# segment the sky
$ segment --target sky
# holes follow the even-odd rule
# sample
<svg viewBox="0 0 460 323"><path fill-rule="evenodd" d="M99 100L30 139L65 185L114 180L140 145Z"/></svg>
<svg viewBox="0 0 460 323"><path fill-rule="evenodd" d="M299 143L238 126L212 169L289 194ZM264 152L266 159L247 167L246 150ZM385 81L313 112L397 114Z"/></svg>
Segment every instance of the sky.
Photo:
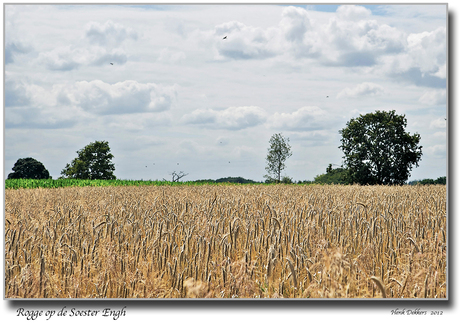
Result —
<svg viewBox="0 0 460 323"><path fill-rule="evenodd" d="M337 167L343 163L339 132L350 119L378 110L395 111L406 116L408 133L420 133L423 156L418 167L412 169L410 180L446 176L447 162L447 99L446 91L447 19L446 4L342 5L222 5L23 5L12 4L4 6L4 170L6 178L19 158L32 157L43 163L53 178L58 178L65 166L77 157L77 151L94 141L108 141L114 158L115 176L120 179L170 179L173 171L189 174L183 180L214 179L239 176L263 182L270 137L277 132L289 139L292 153L282 174L296 181L310 180L326 171L329 164Z"/></svg>
<svg viewBox="0 0 460 323"><path fill-rule="evenodd" d="M411 5L370 5L339 9L338 5L295 6L305 10L297 15L286 10L289 6L259 6L252 10L236 6L155 7L49 6L4 6L4 107L3 158L0 162L7 177L17 159L30 156L42 161L55 179L76 155L76 151L96 140L108 140L115 156L116 174L119 178L167 178L172 171L186 170L190 179L236 176L262 180L269 137L279 131L291 139L294 154L287 162L286 175L299 179L311 179L324 172L329 163L340 164L342 160L338 132L350 118L379 109L393 109L407 117L408 131L421 133L423 150L420 167L412 169L412 178L435 178L446 175L446 125L442 122L446 114L446 72L452 81L454 64L446 71L446 21L445 6ZM128 303L128 319L179 319L200 322L217 318L224 322L266 320L270 321L336 318L342 320L373 319L390 315L391 310L408 304L373 303L365 305L335 302L333 312L328 302L287 304L254 305L257 310L251 311L249 307L203 306L195 302L191 305L150 304L145 310ZM449 3L450 34L453 42L449 44L450 54L455 53L458 31L456 0ZM458 317L458 307L453 297L449 304L437 303L421 309L443 310L445 318ZM262 108L262 121L257 124L250 118L237 119L237 112L244 116L245 106ZM25 320L16 316L16 306L4 302L1 314L13 322ZM458 136L453 126L456 116L454 109L449 110L449 143L453 146ZM452 167L457 149L449 152L450 166L449 189L455 188L457 177ZM456 189L448 195L450 213L455 214ZM207 123L189 123L201 114L208 117ZM120 109L132 95L139 104ZM221 43L222 31L232 38L232 43ZM317 107L320 117L316 117L304 107ZM222 25L235 21L244 24L231 28ZM420 321L420 317L408 316L405 321ZM191 141L196 153L185 151ZM451 106L457 91L448 94ZM279 128L290 116L292 124ZM360 57L361 65L349 58ZM222 119L224 112L235 117ZM141 92L149 103L142 104ZM449 264L455 268L455 256ZM454 234L449 240L456 245ZM171 103L166 98L172 92Z"/></svg>

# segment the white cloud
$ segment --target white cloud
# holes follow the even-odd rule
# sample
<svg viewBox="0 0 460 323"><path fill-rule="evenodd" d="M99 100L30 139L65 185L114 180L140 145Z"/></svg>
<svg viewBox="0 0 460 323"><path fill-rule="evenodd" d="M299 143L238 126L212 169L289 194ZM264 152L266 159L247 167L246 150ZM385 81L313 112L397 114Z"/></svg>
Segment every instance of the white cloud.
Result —
<svg viewBox="0 0 460 323"><path fill-rule="evenodd" d="M256 126L264 122L266 118L266 112L262 108L255 106L243 106L239 107L230 107L224 110L204 109L198 109L189 114L184 115L181 120L185 124L192 124L207 125L216 128L222 128L232 130L237 130L246 128Z"/></svg>
<svg viewBox="0 0 460 323"><path fill-rule="evenodd" d="M5 43L5 64L9 64L14 62L15 58L16 58L22 54L25 54L30 52L33 50L31 46L23 43L19 40L16 40L11 42Z"/></svg>
<svg viewBox="0 0 460 323"><path fill-rule="evenodd" d="M419 85L434 87L445 87L446 67L446 52L447 48L446 41L446 31L445 27L440 27L433 31L418 33L412 33L407 36L407 43L403 52L390 56L382 57L380 61L380 66L385 74L392 75Z"/></svg>
<svg viewBox="0 0 460 323"><path fill-rule="evenodd" d="M222 111L217 114L217 123L222 125L226 128L231 129L240 129L255 126L262 123L266 118L266 112L262 108L255 106L244 106L242 107L231 107Z"/></svg>
<svg viewBox="0 0 460 323"><path fill-rule="evenodd" d="M34 84L7 78L6 87L8 92L5 98L5 103L8 110L6 114L6 127L13 128L23 127L40 128L54 128L73 127L78 121L84 121L92 115L146 113L168 111L176 103L177 91L176 86L163 86L150 83L139 83L135 81L127 81L110 84L97 80L89 82L85 81L70 83L54 84L50 89ZM136 121L132 120L127 122L127 128L130 128L129 123L145 124L145 128L152 124L170 124L170 116L159 115L151 118L144 116ZM120 125L116 121L113 125ZM131 128L135 128L134 124Z"/></svg>
<svg viewBox="0 0 460 323"><path fill-rule="evenodd" d="M338 14L332 17L327 25L320 29L322 34L323 44L321 61L327 65L350 66L373 66L379 64L379 57L400 52L404 50L405 42L405 37L404 33L388 25L380 23L376 20L372 19L367 13L367 9L357 6L352 6L351 10L347 5L343 12L339 12L342 7L338 8Z"/></svg>
<svg viewBox="0 0 460 323"><path fill-rule="evenodd" d="M95 80L90 82L86 81L76 82L72 87L69 96L72 103L81 107L86 111L97 114L125 114L143 112L158 112L168 110L174 105L177 95L177 91L175 86L166 87L151 83L141 83L134 81L127 81L110 84L99 80Z"/></svg>
<svg viewBox="0 0 460 323"><path fill-rule="evenodd" d="M446 91L447 90L444 89L440 90L433 90L427 91L420 97L418 101L423 104L426 105L442 105L446 104Z"/></svg>
<svg viewBox="0 0 460 323"><path fill-rule="evenodd" d="M39 54L38 60L38 64L46 66L48 69L53 70L66 71L78 68L81 64L85 63L88 59L89 53L87 49L74 48L70 46L60 47L48 52L43 52Z"/></svg>
<svg viewBox="0 0 460 323"><path fill-rule="evenodd" d="M442 129L446 128L446 125L447 121L443 118L438 118L430 122L430 128L435 129Z"/></svg>
<svg viewBox="0 0 460 323"><path fill-rule="evenodd" d="M428 147L427 148L427 154L429 154L431 158L432 157L440 158L441 157L446 157L446 145L440 144L442 145L436 145Z"/></svg>
<svg viewBox="0 0 460 323"><path fill-rule="evenodd" d="M98 65L109 64L110 62L118 64L125 64L127 61L127 56L123 49L114 49L108 50L104 48L91 46L87 48L70 46L58 47L51 51L39 53L38 63L47 67L48 69L58 71L67 71L76 69L83 65Z"/></svg>
<svg viewBox="0 0 460 323"><path fill-rule="evenodd" d="M446 140L446 132L444 131L438 131L440 132L435 132L433 135L434 138L438 138L442 140Z"/></svg>
<svg viewBox="0 0 460 323"><path fill-rule="evenodd" d="M279 23L265 28L251 26L236 20L223 23L208 31L201 33L201 38L216 51L216 59L265 59L275 57L289 59L289 55L296 58L310 58L321 64L328 66L361 67L376 67L385 74L394 75L417 84L432 86L439 86L436 78L444 78L446 73L445 59L446 41L445 27L429 32L408 34L403 30L384 23L364 7L356 5L345 5L339 7L326 24L322 19L318 21L310 18L311 13L302 8L289 6L283 9ZM226 35L228 39L221 39ZM427 78L425 73L433 79Z"/></svg>
<svg viewBox="0 0 460 323"><path fill-rule="evenodd" d="M330 130L328 129L326 130L317 130L305 132L295 133L294 133L288 136L293 142L296 141L300 142L301 145L310 147L313 146L320 146L325 144L325 143L330 141L333 137Z"/></svg>
<svg viewBox="0 0 460 323"><path fill-rule="evenodd" d="M84 118L78 115L78 111L67 109L66 111L53 107L48 109L32 107L20 107L18 108L10 109L5 117L5 127L8 128L35 129L56 129L71 128L77 124L76 116L80 121Z"/></svg>
<svg viewBox="0 0 460 323"><path fill-rule="evenodd" d="M283 10L282 19L280 23L280 26L283 31L284 36L288 41L293 42L304 42L304 37L306 32L311 29L309 17L306 10L296 7L289 7Z"/></svg>
<svg viewBox="0 0 460 323"><path fill-rule="evenodd" d="M121 65L127 62L128 57L125 51L121 46L124 41L128 39L137 40L138 37L135 31L120 24L116 24L109 20L105 23L101 24L94 22L87 24L85 34L83 41L76 39L71 40L69 45L58 46L50 50L39 53L37 64L43 65L49 69L55 71L67 71L76 69L84 65L102 65L112 63Z"/></svg>
<svg viewBox="0 0 460 323"><path fill-rule="evenodd" d="M100 46L118 46L125 40L129 39L138 40L138 33L131 28L126 27L121 24L115 23L109 20L102 24L95 22L91 22L86 25L85 36L91 43L96 44Z"/></svg>
<svg viewBox="0 0 460 323"><path fill-rule="evenodd" d="M299 130L314 130L326 127L328 127L329 123L333 118L324 110L316 106L307 106L299 109L291 113L281 113L277 112L272 115L269 119L269 123L270 127L275 129L292 130L292 131Z"/></svg>
<svg viewBox="0 0 460 323"><path fill-rule="evenodd" d="M384 90L385 89L381 86L377 84L369 82L366 82L359 84L353 88L348 88L348 87L344 89L340 92L338 93L337 98L354 98L364 96L375 96L383 94Z"/></svg>
<svg viewBox="0 0 460 323"><path fill-rule="evenodd" d="M148 129L156 128L161 127L169 127L172 123L172 118L171 114L167 111L153 114L151 113L140 113L117 115L110 115L104 116L103 122L106 126L115 131L120 131L139 132Z"/></svg>
<svg viewBox="0 0 460 323"><path fill-rule="evenodd" d="M306 10L296 7L288 7L283 10L282 17L278 27L285 41L280 43L279 53L283 54L287 51L297 58L308 57L319 57L324 47L324 40L322 37L321 26L313 24L310 20L309 15Z"/></svg>
<svg viewBox="0 0 460 323"><path fill-rule="evenodd" d="M406 37L404 33L388 25L379 23L373 19L370 10L360 6L340 6L327 25L311 21L309 14L305 9L296 7L288 7L283 10L279 24L265 29L249 27L239 21L233 21L216 26L215 31L207 34L222 36L216 38L215 46L220 56L238 59L258 58L263 59L275 56L283 55L287 52L298 58L304 57L315 58L321 63L327 65L352 66L372 66L378 64L377 58L382 55L401 52L406 45ZM227 41L221 41L224 35L228 36Z"/></svg>
<svg viewBox="0 0 460 323"><path fill-rule="evenodd" d="M444 65L440 66L439 65L438 71L432 74L432 75L442 79L446 79L447 77L447 66L445 61Z"/></svg>
<svg viewBox="0 0 460 323"><path fill-rule="evenodd" d="M431 32L425 32L417 34L410 34L407 39L408 43L408 53L413 61L413 65L420 68L422 73L436 73L446 62L446 31L445 27L441 27Z"/></svg>
<svg viewBox="0 0 460 323"><path fill-rule="evenodd" d="M403 51L406 44L405 34L401 31L395 28L385 24L375 24L375 21L370 22L373 26L367 32L363 40L363 48L374 51L378 54L391 54Z"/></svg>
<svg viewBox="0 0 460 323"><path fill-rule="evenodd" d="M122 65L126 63L128 59L127 55L123 49L116 48L109 51L103 48L96 48L89 54L91 54L90 58L87 64L92 65L100 66L101 65L107 65L111 63L119 65Z"/></svg>
<svg viewBox="0 0 460 323"><path fill-rule="evenodd" d="M194 140L186 139L187 140L183 140L179 143L179 147L180 151L177 152L178 155L191 154L189 153L196 155L205 155L209 154L211 151L210 147L203 146L199 144L195 141Z"/></svg>
<svg viewBox="0 0 460 323"><path fill-rule="evenodd" d="M192 112L192 113L184 115L181 119L183 123L188 124L208 124L215 123L216 121L216 116L218 112L214 110L210 109L197 109Z"/></svg>
<svg viewBox="0 0 460 323"><path fill-rule="evenodd" d="M230 58L231 59L264 59L275 56L278 49L276 45L277 43L275 39L277 35L273 29L264 29L257 27L247 26L239 21L231 21L216 26L213 31L205 33L203 36L207 41L212 43L214 48L217 53L216 59ZM228 38L224 39L225 35Z"/></svg>
<svg viewBox="0 0 460 323"><path fill-rule="evenodd" d="M219 136L215 141L215 144L218 146L227 146L229 143L229 139L226 137Z"/></svg>
<svg viewBox="0 0 460 323"><path fill-rule="evenodd" d="M59 87L55 86L50 89L46 89L38 85L28 83L24 81L17 81L8 77L5 85L8 92L5 96L5 105L7 109L5 113L5 128L44 128L54 129L72 127L77 123L76 119L80 120L84 118L75 107L68 107L64 108L58 104L59 102L58 97Z"/></svg>
<svg viewBox="0 0 460 323"><path fill-rule="evenodd" d="M254 151L254 147L253 146L245 145L240 145L235 147L234 147L228 157L234 159L239 159L243 160L254 161L257 157L257 156Z"/></svg>
<svg viewBox="0 0 460 323"><path fill-rule="evenodd" d="M41 86L21 79L17 80L12 76L7 75L5 85L6 90L5 101L5 107L37 107L45 109L62 103L60 94L64 85L62 84L55 84L50 88L46 88Z"/></svg>
<svg viewBox="0 0 460 323"><path fill-rule="evenodd" d="M5 103L5 107L12 107L22 106L26 105L30 103L30 93L28 92L27 85L22 81L17 81L12 79L6 75L5 78L5 93L4 97Z"/></svg>
<svg viewBox="0 0 460 323"><path fill-rule="evenodd" d="M336 11L337 15L340 19L352 21L356 22L362 20L368 19L370 18L372 14L371 10L368 9L364 7L356 5L340 5Z"/></svg>
<svg viewBox="0 0 460 323"><path fill-rule="evenodd" d="M174 50L167 48L163 48L165 49L162 49L159 55L158 60L159 62L175 64L180 62L186 59L186 54L182 51Z"/></svg>

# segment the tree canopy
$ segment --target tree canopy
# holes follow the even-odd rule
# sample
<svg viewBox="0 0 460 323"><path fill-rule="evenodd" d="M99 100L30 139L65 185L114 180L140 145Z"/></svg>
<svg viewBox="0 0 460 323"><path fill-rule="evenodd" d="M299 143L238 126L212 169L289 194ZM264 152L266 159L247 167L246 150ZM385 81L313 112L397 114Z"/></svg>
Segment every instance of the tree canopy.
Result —
<svg viewBox="0 0 460 323"><path fill-rule="evenodd" d="M70 164L66 164L66 167L60 172L64 177L80 179L116 179L115 175L113 174L115 167L111 161L114 157L110 152L110 148L107 141L96 141L86 146L81 150L77 151L78 157L73 160Z"/></svg>
<svg viewBox="0 0 460 323"><path fill-rule="evenodd" d="M267 163L266 170L269 174L264 176L269 181L273 180L279 183L281 180L281 173L284 168L285 170L285 161L292 155L291 151L291 147L289 144L289 138L285 138L280 132L279 134L275 134L271 137L269 142L270 146L268 149L268 154L266 158Z"/></svg>
<svg viewBox="0 0 460 323"><path fill-rule="evenodd" d="M326 173L324 174L317 175L314 179L314 183L325 184L348 184L347 177L347 170L341 167L336 168L334 169L332 168L332 164L329 164L326 170Z"/></svg>
<svg viewBox="0 0 460 323"><path fill-rule="evenodd" d="M344 154L344 164L348 172L348 181L352 183L367 184L396 184L401 185L406 182L414 164L417 168L422 155L422 146L419 146L420 138L419 134L412 135L405 131L407 121L404 115L396 115L395 110L387 112L378 111L354 118L347 122L346 127L338 132L342 135L340 147Z"/></svg>
<svg viewBox="0 0 460 323"><path fill-rule="evenodd" d="M18 159L12 168L13 172L8 175L8 179L46 179L50 178L49 172L42 163L30 157Z"/></svg>

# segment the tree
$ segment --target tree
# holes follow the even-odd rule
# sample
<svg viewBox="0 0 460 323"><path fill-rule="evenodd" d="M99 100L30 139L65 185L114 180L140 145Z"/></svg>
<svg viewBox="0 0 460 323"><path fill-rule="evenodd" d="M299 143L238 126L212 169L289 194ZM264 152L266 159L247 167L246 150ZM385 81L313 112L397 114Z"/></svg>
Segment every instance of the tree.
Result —
<svg viewBox="0 0 460 323"><path fill-rule="evenodd" d="M42 163L30 157L18 159L12 168L13 172L8 175L8 179L46 179L51 178L49 172Z"/></svg>
<svg viewBox="0 0 460 323"><path fill-rule="evenodd" d="M276 181L278 184L281 180L281 172L285 167L285 163L286 159L292 155L291 151L291 147L289 144L289 138L283 137L281 133L279 134L275 134L271 137L269 142L270 146L268 150L268 154L266 159L267 163L266 170L269 174L264 176L269 181Z"/></svg>
<svg viewBox="0 0 460 323"><path fill-rule="evenodd" d="M86 146L81 150L77 151L78 157L73 160L70 165L68 163L61 173L64 177L80 179L116 179L115 175L113 174L115 167L111 161L114 157L110 152L110 148L107 141L96 141Z"/></svg>
<svg viewBox="0 0 460 323"><path fill-rule="evenodd" d="M280 181L284 184L292 184L294 183L292 178L288 176L283 176L282 180Z"/></svg>
<svg viewBox="0 0 460 323"><path fill-rule="evenodd" d="M422 146L419 146L420 138L419 134L412 135L405 131L407 123L405 115L396 115L394 110L389 112L379 111L360 116L347 122L346 127L338 132L342 135L340 147L344 153L344 164L347 169L348 181L352 183L367 184L396 184L401 185L405 183L413 166L417 167L422 155Z"/></svg>
<svg viewBox="0 0 460 323"><path fill-rule="evenodd" d="M444 177L439 177L435 180L435 184L439 184L446 185L447 179L446 181L446 176L442 176Z"/></svg>
<svg viewBox="0 0 460 323"><path fill-rule="evenodd" d="M331 164L330 163L326 169L326 173L318 175L314 178L314 182L316 183L323 184L347 184L347 170L341 167L340 167L333 169Z"/></svg>
<svg viewBox="0 0 460 323"><path fill-rule="evenodd" d="M172 175L172 182L177 182L182 178L188 175L188 173L183 173L185 172L181 171L178 173L175 171L174 171L169 175Z"/></svg>

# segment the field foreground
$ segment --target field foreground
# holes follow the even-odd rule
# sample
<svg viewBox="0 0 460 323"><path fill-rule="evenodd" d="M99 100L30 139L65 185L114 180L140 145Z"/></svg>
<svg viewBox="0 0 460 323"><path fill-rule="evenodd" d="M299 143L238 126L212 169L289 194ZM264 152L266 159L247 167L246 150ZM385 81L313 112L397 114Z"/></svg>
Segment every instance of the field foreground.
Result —
<svg viewBox="0 0 460 323"><path fill-rule="evenodd" d="M5 190L5 298L12 298L347 298L447 298L446 275L446 189L445 185L388 187L384 186L204 185L205 186L79 187L45 189Z"/></svg>

